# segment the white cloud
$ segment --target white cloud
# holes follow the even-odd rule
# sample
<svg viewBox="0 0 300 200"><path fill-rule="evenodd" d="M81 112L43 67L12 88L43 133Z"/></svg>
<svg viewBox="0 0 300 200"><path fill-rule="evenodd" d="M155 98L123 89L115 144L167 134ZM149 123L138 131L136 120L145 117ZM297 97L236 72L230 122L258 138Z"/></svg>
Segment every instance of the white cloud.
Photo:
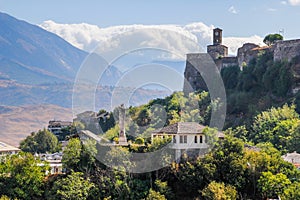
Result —
<svg viewBox="0 0 300 200"><path fill-rule="evenodd" d="M86 51L91 52L98 46L98 50L102 52L109 52L116 51L121 52L133 48L142 48L146 46L166 49L170 49L175 52L179 52L183 55L194 52L200 51L199 46L202 47L202 52L206 51L206 46L212 43L212 31L214 27L213 24L209 26L201 22L198 22L185 25L134 25L114 26L105 28L101 28L97 26L88 24L59 24L52 21L45 21L40 26L45 29L58 35L75 46ZM223 37L224 44L228 46L230 55L236 54L237 48L241 47L243 43L250 42L258 44L262 44L263 37L255 36L249 37Z"/></svg>
<svg viewBox="0 0 300 200"><path fill-rule="evenodd" d="M276 12L278 10L273 8L271 8L266 9L270 12Z"/></svg>
<svg viewBox="0 0 300 200"><path fill-rule="evenodd" d="M290 5L295 6L296 6L300 5L300 0L289 0Z"/></svg>
<svg viewBox="0 0 300 200"><path fill-rule="evenodd" d="M237 49L241 47L242 47L243 44L248 43L254 43L261 46L264 46L263 40L264 39L259 36L255 35L254 36L248 37L225 37L223 40L224 45L229 47L228 48L229 54L234 55L237 53Z"/></svg>
<svg viewBox="0 0 300 200"><path fill-rule="evenodd" d="M288 2L284 1L279 2L283 5L287 5L287 3Z"/></svg>
<svg viewBox="0 0 300 200"><path fill-rule="evenodd" d="M228 9L229 12L233 14L237 14L239 12L234 8L236 7L232 6Z"/></svg>

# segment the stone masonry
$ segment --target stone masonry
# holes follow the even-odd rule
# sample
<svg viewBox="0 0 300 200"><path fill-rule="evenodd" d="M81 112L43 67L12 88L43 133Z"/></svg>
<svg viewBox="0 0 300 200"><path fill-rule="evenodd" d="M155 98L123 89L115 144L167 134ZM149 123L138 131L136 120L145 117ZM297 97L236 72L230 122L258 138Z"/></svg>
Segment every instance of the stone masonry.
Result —
<svg viewBox="0 0 300 200"><path fill-rule="evenodd" d="M293 40L277 41L274 45L270 46L265 46L261 47L258 45L251 43L246 43L241 47L238 50L237 56L228 57L228 48L222 44L222 29L216 28L213 32L213 45L207 45L207 52L212 58L220 71L222 68L232 66L239 66L242 70L242 67L248 65L252 59L256 59L260 53L264 52L268 52L272 53L275 61L283 61L285 60L290 62L293 58L298 58L299 64L294 66L300 66L300 39ZM197 53L187 54L186 66L184 75L185 77L185 82L187 82L192 86L194 90L208 90L205 83L198 71L193 68L198 66L192 66L190 60L197 58ZM294 69L295 72L294 77L300 77L300 67L297 67L297 69ZM300 89L300 82L299 84L299 91Z"/></svg>

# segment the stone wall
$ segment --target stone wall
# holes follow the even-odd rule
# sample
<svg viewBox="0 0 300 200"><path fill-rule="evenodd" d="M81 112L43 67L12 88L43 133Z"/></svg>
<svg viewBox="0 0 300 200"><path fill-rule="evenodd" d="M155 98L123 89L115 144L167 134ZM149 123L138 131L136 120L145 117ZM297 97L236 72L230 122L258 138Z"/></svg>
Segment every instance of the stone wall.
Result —
<svg viewBox="0 0 300 200"><path fill-rule="evenodd" d="M214 61L220 71L222 68L237 65L241 67L244 63L247 64L253 59L256 59L260 53L264 51L272 53L274 56L274 61L281 61L285 60L290 61L295 58L298 59L292 69L294 74L295 79L295 86L292 90L300 91L300 39L295 40L279 41L274 44L275 45L261 47L258 45L251 43L247 43L238 49L237 57L228 57L228 48L223 45L211 45L207 46L207 52L211 57ZM200 68L203 63L197 61L201 56L201 54L194 53L194 54L187 54L186 66L184 76L185 76L184 91L186 92L190 92L194 90L207 90L207 87L204 81L199 72ZM191 63L196 63L194 67ZM194 69L197 68L198 70Z"/></svg>
<svg viewBox="0 0 300 200"><path fill-rule="evenodd" d="M184 82L184 86L183 90L185 94L196 91L197 90L203 90L208 91L207 86L205 82L200 73L202 71L203 65L206 65L206 63L200 61L204 58L205 58L205 54L197 53L193 53L195 54L187 54L186 65L184 75L185 79ZM208 57L210 56L206 54Z"/></svg>
<svg viewBox="0 0 300 200"><path fill-rule="evenodd" d="M211 45L207 46L207 53L215 60L223 57L227 57L228 55L228 47L227 47L223 45Z"/></svg>
<svg viewBox="0 0 300 200"><path fill-rule="evenodd" d="M247 43L242 46L243 47L238 48L237 58L238 62L238 64L241 68L243 64L244 63L248 64L250 61L251 60L257 56L257 53L252 51L252 49L259 47L260 46L252 43Z"/></svg>
<svg viewBox="0 0 300 200"><path fill-rule="evenodd" d="M222 64L221 68L218 69L221 69L227 67L234 66L238 65L238 61L237 57L225 57L220 60L222 60Z"/></svg>
<svg viewBox="0 0 300 200"><path fill-rule="evenodd" d="M274 61L281 61L285 60L290 61L297 56L299 56L300 54L300 39L298 39L296 40L278 41L274 44Z"/></svg>

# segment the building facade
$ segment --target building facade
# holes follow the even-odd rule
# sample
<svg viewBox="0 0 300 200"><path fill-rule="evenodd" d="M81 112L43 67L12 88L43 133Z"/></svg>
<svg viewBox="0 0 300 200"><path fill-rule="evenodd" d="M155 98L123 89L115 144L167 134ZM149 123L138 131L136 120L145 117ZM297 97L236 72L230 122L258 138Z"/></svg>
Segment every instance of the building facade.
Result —
<svg viewBox="0 0 300 200"><path fill-rule="evenodd" d="M10 145L3 142L0 142L0 156L9 155L15 154L19 152L20 151L21 151L20 149Z"/></svg>
<svg viewBox="0 0 300 200"><path fill-rule="evenodd" d="M48 130L57 136L58 136L62 133L62 129L70 127L72 124L72 122L66 121L61 121L51 120L50 122L49 120L48 129Z"/></svg>
<svg viewBox="0 0 300 200"><path fill-rule="evenodd" d="M208 151L209 147L209 138L205 133L206 127L195 122L179 122L174 124L173 124L154 131L151 135L151 141L158 137L161 138L167 138L167 137L171 139L171 143L170 148L175 150L175 159L179 162L181 155L185 153L191 156L197 156L204 155ZM217 138L224 138L224 134L221 132L217 132Z"/></svg>

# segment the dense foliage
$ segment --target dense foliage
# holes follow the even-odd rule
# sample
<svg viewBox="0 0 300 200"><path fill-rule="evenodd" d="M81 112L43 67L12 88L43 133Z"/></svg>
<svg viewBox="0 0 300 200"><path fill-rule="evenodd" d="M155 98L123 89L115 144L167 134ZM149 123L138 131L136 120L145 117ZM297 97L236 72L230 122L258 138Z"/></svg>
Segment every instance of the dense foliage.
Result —
<svg viewBox="0 0 300 200"><path fill-rule="evenodd" d="M46 163L36 159L32 154L28 153L21 153L18 155L7 156L3 158L2 162L0 162L0 196L3 195L9 196L11 198L30 200L33 199L41 199L44 193L44 186L45 172L49 169Z"/></svg>
<svg viewBox="0 0 300 200"><path fill-rule="evenodd" d="M163 168L153 172L134 174L123 170L127 167L135 166L135 161L130 159L131 152L149 152L154 151L169 142L168 138L162 139L157 138L155 142L142 144L142 137L137 137L137 144L132 144L127 147L116 147L105 150L107 162L120 162L124 164L125 168L118 166L111 165L110 167L104 165L96 159L97 154L105 149L99 149L94 141L87 140L83 143L77 138L71 138L64 150L63 163L68 173L48 176L45 172L48 165L41 165L41 161L29 153L5 157L2 161L0 167L0 182L1 188L0 195L4 195L3 198L34 199L193 199L197 198L210 199L261 199L281 196L282 200L292 197L299 198L299 191L294 189L300 186L300 172L291 164L284 161L281 157L281 153L269 143L258 143L256 149L249 148L243 140L251 140L250 135L259 128L263 129L258 134L288 120L300 119L293 106L286 105L281 108L274 108L255 116L253 130L248 130L244 127L240 127L226 131L227 135L225 139L217 143L211 151L202 157L194 158L184 155L179 163L174 162ZM258 142L273 142L269 139L253 141ZM283 149L287 149L286 144L282 144ZM235 137L246 136L239 139ZM291 132L292 136L297 132Z"/></svg>
<svg viewBox="0 0 300 200"><path fill-rule="evenodd" d="M273 54L262 51L257 59L253 59L248 65L243 67L242 72L238 66L227 67L222 69L221 73L227 93L227 112L226 127L238 126L239 125L248 124L256 114L273 106L276 107L281 106L286 103L296 103L299 110L300 106L300 101L297 101L297 94L292 94L292 87L295 82L292 67L295 66L295 61L289 62L285 61L279 62L273 62Z"/></svg>
<svg viewBox="0 0 300 200"><path fill-rule="evenodd" d="M36 133L32 132L30 136L29 136L24 140L20 143L20 147L22 151L34 153L44 153L49 152L49 153L58 151L59 150L59 146L58 139L54 134L49 131L45 129L41 130L40 130Z"/></svg>
<svg viewBox="0 0 300 200"><path fill-rule="evenodd" d="M190 93L187 97L181 92L176 92L166 98L152 100L148 104L127 109L126 114L126 133L130 142L127 146L102 146L91 140L80 140L75 133L82 128L66 130L75 134L71 137L63 136L68 140L68 144L64 149L62 161L66 173L50 175L46 173L48 166L32 154L39 152L53 152L58 150L57 138L45 130L34 133L21 142L21 150L33 153L22 153L1 157L0 168L0 195L1 199L110 199L160 199L218 199L249 199L262 200L267 198L300 199L300 172L294 165L283 160L282 155L288 152L296 151L300 154L300 119L297 108L300 95L294 95L290 92L292 81L291 63L285 62L274 62L271 55L267 53L260 55L258 59L254 60L241 71L236 67L225 68L221 72L228 95L228 111L226 136L223 140L215 141L210 151L197 157L182 155L180 162L170 161L171 156L169 151L155 161L161 163L169 163L164 167L151 172L139 173L132 173L131 169L137 166L138 160L132 159L132 153L149 153L159 150L172 140L168 137L151 139L150 135L153 130L178 122L190 121L208 125L210 119L211 111L219 103L210 101L209 93L205 92ZM119 130L118 121L119 109L109 112L102 110L95 114L87 112L78 117L78 121L84 123L86 128L97 132L112 142L118 143L118 136ZM213 137L216 133L215 129L207 128L204 133ZM90 120L84 116L97 116ZM106 165L99 161L105 161Z"/></svg>

